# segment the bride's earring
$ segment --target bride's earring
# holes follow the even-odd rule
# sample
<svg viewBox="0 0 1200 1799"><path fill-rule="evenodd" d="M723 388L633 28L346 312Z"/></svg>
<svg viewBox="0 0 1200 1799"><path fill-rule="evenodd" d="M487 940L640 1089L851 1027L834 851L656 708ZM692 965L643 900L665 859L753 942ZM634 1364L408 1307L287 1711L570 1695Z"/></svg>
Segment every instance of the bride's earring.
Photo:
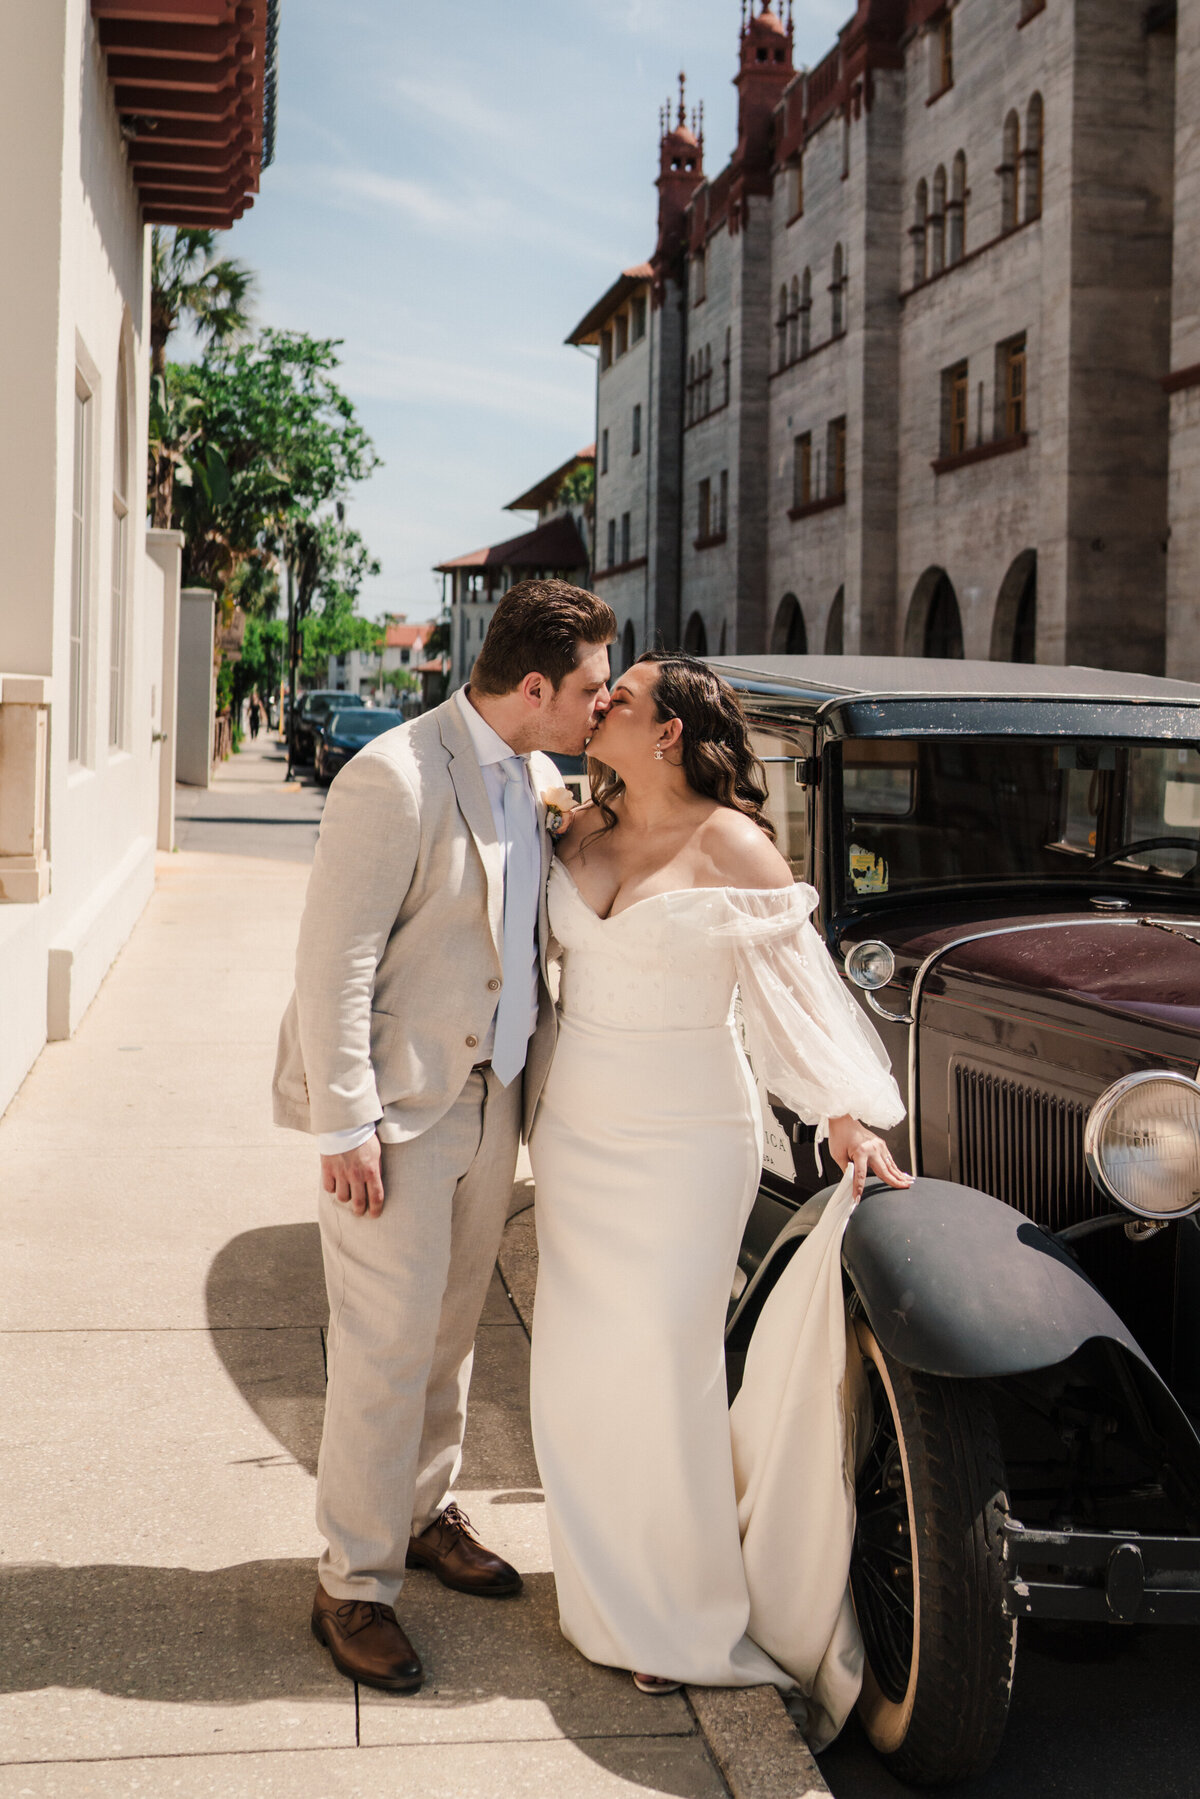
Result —
<svg viewBox="0 0 1200 1799"><path fill-rule="evenodd" d="M664 759L664 753L661 747L656 747L653 758L660 761Z"/></svg>

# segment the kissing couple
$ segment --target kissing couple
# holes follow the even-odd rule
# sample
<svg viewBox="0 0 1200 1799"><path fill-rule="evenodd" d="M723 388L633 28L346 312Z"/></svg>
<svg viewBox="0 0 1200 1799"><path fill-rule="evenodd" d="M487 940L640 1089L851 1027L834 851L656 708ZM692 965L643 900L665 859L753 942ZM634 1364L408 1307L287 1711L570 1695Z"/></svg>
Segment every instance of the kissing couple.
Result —
<svg viewBox="0 0 1200 1799"><path fill-rule="evenodd" d="M870 1172L895 1188L909 1184L878 1135L905 1111L878 1037L847 993L810 919L818 895L794 880L762 809L767 794L735 693L700 660L651 651L608 688L615 615L599 597L559 580L523 580L497 602L467 688L362 748L329 789L300 929L294 995L282 1024L274 1090L276 1122L319 1136L320 1225L330 1312L327 1397L316 1493L322 1553L311 1627L343 1675L397 1694L419 1688L423 1667L394 1610L407 1567L429 1568L446 1586L487 1599L519 1593L521 1575L480 1541L455 1501L475 1335L510 1205L519 1140L527 1137L534 1171L539 1267L533 1335L531 1411L564 1635L590 1660L630 1671L641 1691L772 1683L808 1696L810 1741L829 1740L855 1699L862 1656L846 1591L853 1517L838 1230ZM735 989L758 1077L823 1138L845 1175L836 1201L766 1303L732 1415L726 1397L722 1331L742 1233L761 1173L762 1117L734 1015ZM548 752L576 755L591 753L592 801L570 811Z"/></svg>

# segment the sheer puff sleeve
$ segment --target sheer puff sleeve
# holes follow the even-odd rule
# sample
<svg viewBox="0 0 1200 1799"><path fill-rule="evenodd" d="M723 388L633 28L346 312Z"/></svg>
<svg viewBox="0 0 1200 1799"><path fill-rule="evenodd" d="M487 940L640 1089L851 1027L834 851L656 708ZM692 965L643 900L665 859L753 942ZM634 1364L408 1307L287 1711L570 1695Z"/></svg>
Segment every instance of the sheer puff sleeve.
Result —
<svg viewBox="0 0 1200 1799"><path fill-rule="evenodd" d="M905 1108L879 1035L846 990L826 948L809 919L819 900L814 888L800 883L790 889L754 890L726 889L721 918L713 924L716 935L731 942L749 1050L755 1070L767 1089L808 1124L817 1125L817 1143L827 1136L829 1119L849 1114L877 1129L889 1129L905 1116Z"/></svg>

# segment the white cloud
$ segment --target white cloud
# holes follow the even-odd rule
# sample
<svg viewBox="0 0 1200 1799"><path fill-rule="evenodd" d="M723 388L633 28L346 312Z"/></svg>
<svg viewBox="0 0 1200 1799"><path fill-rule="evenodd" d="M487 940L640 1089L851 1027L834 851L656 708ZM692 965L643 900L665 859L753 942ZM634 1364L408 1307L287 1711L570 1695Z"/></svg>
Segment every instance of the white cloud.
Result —
<svg viewBox="0 0 1200 1799"><path fill-rule="evenodd" d="M495 363L478 364L416 352L399 351L377 346L359 346L347 359L340 372L341 382L352 395L380 401L459 407L468 412L486 411L543 422L561 417L575 421L573 428L588 420L594 374L584 366L576 384L531 373L527 367L510 370Z"/></svg>

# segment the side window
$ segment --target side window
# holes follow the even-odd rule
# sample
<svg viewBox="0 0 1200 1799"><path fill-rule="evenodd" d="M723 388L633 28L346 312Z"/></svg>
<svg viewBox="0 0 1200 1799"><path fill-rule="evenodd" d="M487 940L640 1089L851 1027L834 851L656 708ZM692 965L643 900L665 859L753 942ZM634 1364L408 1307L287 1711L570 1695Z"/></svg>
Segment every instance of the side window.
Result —
<svg viewBox="0 0 1200 1799"><path fill-rule="evenodd" d="M768 789L767 814L776 830L776 843L797 880L811 880L810 846L812 789L803 781L808 760L814 753L814 733L803 729L781 733L752 728L750 733L751 747L764 766Z"/></svg>

